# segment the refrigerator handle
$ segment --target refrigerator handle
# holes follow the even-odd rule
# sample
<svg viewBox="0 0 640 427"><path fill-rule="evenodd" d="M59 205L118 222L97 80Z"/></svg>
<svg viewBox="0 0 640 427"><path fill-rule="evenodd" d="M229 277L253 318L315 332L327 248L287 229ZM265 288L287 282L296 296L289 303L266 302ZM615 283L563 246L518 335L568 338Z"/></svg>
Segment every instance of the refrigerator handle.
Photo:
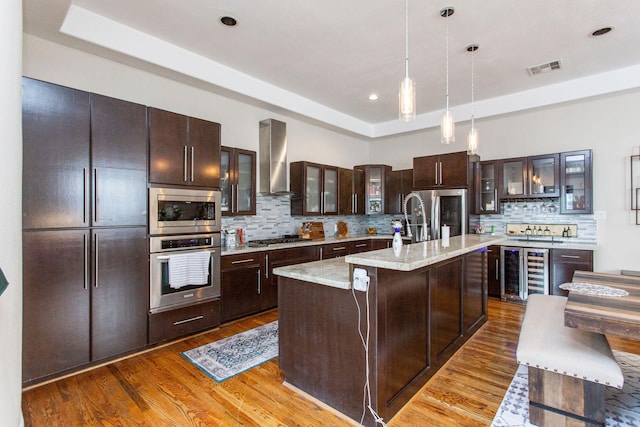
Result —
<svg viewBox="0 0 640 427"><path fill-rule="evenodd" d="M440 239L440 196L434 194L432 198L431 209L431 239ZM425 229L425 234L427 231Z"/></svg>

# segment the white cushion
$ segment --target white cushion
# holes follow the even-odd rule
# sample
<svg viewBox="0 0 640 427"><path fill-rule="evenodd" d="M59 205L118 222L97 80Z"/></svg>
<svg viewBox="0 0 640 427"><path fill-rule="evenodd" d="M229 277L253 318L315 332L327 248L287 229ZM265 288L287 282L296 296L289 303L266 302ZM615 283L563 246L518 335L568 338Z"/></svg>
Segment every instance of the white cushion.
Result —
<svg viewBox="0 0 640 427"><path fill-rule="evenodd" d="M608 342L604 335L564 326L564 309L567 301L567 297L537 294L529 295L516 353L517 363L571 376L621 389L625 380L620 368L614 357Z"/></svg>

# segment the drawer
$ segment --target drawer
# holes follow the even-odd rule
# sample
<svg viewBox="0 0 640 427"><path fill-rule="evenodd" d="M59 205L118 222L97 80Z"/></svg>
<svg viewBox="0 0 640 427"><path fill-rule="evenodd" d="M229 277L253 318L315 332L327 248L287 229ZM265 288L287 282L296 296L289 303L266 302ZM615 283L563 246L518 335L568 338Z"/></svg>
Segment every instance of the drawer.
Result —
<svg viewBox="0 0 640 427"><path fill-rule="evenodd" d="M344 242L342 243L327 244L322 246L322 253L321 258L324 259L334 258L349 255L349 242Z"/></svg>
<svg viewBox="0 0 640 427"><path fill-rule="evenodd" d="M218 326L221 322L220 303L220 299L207 302L149 315L149 343L152 344L167 340L175 339L200 331Z"/></svg>
<svg viewBox="0 0 640 427"><path fill-rule="evenodd" d="M221 256L221 269L222 271L240 268L244 266L253 266L259 264L261 264L265 256L265 252L251 252L251 253L235 255Z"/></svg>
<svg viewBox="0 0 640 427"><path fill-rule="evenodd" d="M593 256L593 252L589 250L565 249L552 249L551 254L552 260L555 262L587 263L592 263Z"/></svg>
<svg viewBox="0 0 640 427"><path fill-rule="evenodd" d="M370 250L370 244L369 240L362 240L360 241L353 241L349 242L349 253L352 254L368 251Z"/></svg>

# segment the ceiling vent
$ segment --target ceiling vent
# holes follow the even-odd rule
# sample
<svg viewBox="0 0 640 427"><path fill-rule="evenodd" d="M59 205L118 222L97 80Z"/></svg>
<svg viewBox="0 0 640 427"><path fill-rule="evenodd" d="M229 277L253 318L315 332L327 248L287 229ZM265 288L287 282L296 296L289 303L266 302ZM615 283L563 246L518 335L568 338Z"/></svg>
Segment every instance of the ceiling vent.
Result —
<svg viewBox="0 0 640 427"><path fill-rule="evenodd" d="M550 62L529 67L526 69L531 76L549 72L554 70L558 70L562 68L561 60L556 60Z"/></svg>

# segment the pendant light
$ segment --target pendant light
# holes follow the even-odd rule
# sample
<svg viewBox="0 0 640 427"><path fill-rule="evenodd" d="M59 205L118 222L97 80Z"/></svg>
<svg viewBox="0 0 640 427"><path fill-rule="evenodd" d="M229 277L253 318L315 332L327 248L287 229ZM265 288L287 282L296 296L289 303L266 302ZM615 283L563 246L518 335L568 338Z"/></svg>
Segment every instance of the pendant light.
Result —
<svg viewBox="0 0 640 427"><path fill-rule="evenodd" d="M408 40L409 35L408 20L408 0L405 0L405 78L400 82L399 99L399 118L407 122L415 119L416 114L415 101L416 103L415 88L415 81L409 77L408 68L409 61Z"/></svg>
<svg viewBox="0 0 640 427"><path fill-rule="evenodd" d="M467 47L467 51L471 52L471 128L468 135L468 154L474 155L477 154L479 140L477 130L474 125L474 52L479 49L479 44L472 44Z"/></svg>
<svg viewBox="0 0 640 427"><path fill-rule="evenodd" d="M455 141L455 126L453 114L449 109L449 78L448 74L449 68L449 30L448 21L447 19L446 30L446 109L442 116L441 127L441 144L449 144ZM454 7L446 7L440 10L440 15L445 18L450 17L454 12Z"/></svg>

